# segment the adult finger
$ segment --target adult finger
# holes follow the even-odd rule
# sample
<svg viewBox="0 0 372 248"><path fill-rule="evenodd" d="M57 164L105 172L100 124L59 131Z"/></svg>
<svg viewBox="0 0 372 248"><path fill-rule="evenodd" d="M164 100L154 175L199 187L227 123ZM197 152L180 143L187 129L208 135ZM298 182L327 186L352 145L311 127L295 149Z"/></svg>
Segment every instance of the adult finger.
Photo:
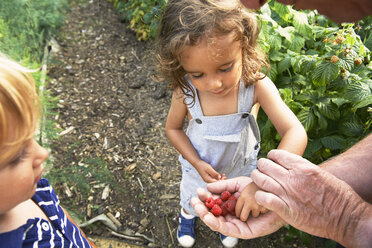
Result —
<svg viewBox="0 0 372 248"><path fill-rule="evenodd" d="M226 190L230 192L239 192L243 189L250 183L253 181L248 177L236 177L238 178L234 178L211 183L207 185L207 189L211 192L217 194L219 194Z"/></svg>
<svg viewBox="0 0 372 248"><path fill-rule="evenodd" d="M286 168L279 164L269 159L265 158L260 158L257 163L257 167L259 170L261 172L271 177L273 175L281 177L287 176L288 175L288 171Z"/></svg>
<svg viewBox="0 0 372 248"><path fill-rule="evenodd" d="M270 151L267 155L267 158L271 160L280 165L288 170L299 168L305 168L318 167L309 161L298 155L289 152L284 150L275 149Z"/></svg>
<svg viewBox="0 0 372 248"><path fill-rule="evenodd" d="M196 192L200 200L204 202L207 198L212 196L212 194L204 189L205 188L197 188Z"/></svg>
<svg viewBox="0 0 372 248"><path fill-rule="evenodd" d="M282 218L286 217L286 209L288 209L287 205L281 198L276 195L271 193L258 190L255 194L255 199L258 204L276 213Z"/></svg>
<svg viewBox="0 0 372 248"><path fill-rule="evenodd" d="M192 206L199 217L202 218L206 215L210 213L209 212L204 203L199 199L195 197L192 197L190 201Z"/></svg>
<svg viewBox="0 0 372 248"><path fill-rule="evenodd" d="M280 183L269 176L256 169L254 170L253 170L251 174L251 178L256 185L263 190L274 193L274 194L279 195L283 193L283 189Z"/></svg>

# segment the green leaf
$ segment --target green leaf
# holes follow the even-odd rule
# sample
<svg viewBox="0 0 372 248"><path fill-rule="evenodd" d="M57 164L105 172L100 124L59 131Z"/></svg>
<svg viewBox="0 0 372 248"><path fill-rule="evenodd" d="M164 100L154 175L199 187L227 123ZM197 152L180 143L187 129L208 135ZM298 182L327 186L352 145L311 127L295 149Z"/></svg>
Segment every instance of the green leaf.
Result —
<svg viewBox="0 0 372 248"><path fill-rule="evenodd" d="M276 64L272 64L270 70L268 74L268 76L272 81L276 81L275 80L278 74L277 67L277 65Z"/></svg>
<svg viewBox="0 0 372 248"><path fill-rule="evenodd" d="M281 60L278 64L278 73L281 74L281 73L289 68L290 68L291 64L291 58L287 56L285 58Z"/></svg>
<svg viewBox="0 0 372 248"><path fill-rule="evenodd" d="M332 102L337 105L338 108L344 104L348 102L347 99L338 97L334 98L332 98Z"/></svg>
<svg viewBox="0 0 372 248"><path fill-rule="evenodd" d="M271 33L268 37L267 41L270 45L270 48L274 50L280 50L280 49L282 45L282 40L281 36L276 33L272 34Z"/></svg>
<svg viewBox="0 0 372 248"><path fill-rule="evenodd" d="M340 127L340 132L341 130L342 134L350 137L358 137L362 136L363 132L363 127L357 123L353 122L343 122Z"/></svg>
<svg viewBox="0 0 372 248"><path fill-rule="evenodd" d="M292 90L288 88L283 88L285 89L279 89L279 94L280 92L281 97L283 100L285 102L289 100L292 100L293 96L293 94Z"/></svg>
<svg viewBox="0 0 372 248"><path fill-rule="evenodd" d="M293 79L293 83L294 82L299 85L304 86L305 86L309 83L306 81L306 77L304 77L304 76L300 74L296 74Z"/></svg>
<svg viewBox="0 0 372 248"><path fill-rule="evenodd" d="M310 39L313 37L312 30L308 22L308 19L306 14L302 12L298 11L293 11L294 15L293 24L297 32L298 32L302 35Z"/></svg>
<svg viewBox="0 0 372 248"><path fill-rule="evenodd" d="M346 88L345 97L350 100L354 103L358 104L359 103L371 95L371 90L368 84L364 83L360 81L354 81ZM367 103L368 103L369 99L366 99ZM364 101L363 104L365 103Z"/></svg>
<svg viewBox="0 0 372 248"><path fill-rule="evenodd" d="M339 58L339 62L341 66L342 67L349 71L353 69L354 65L354 59L351 57L340 56Z"/></svg>
<svg viewBox="0 0 372 248"><path fill-rule="evenodd" d="M327 148L331 150L335 150L342 149L344 148L346 144L345 143L344 138L338 135L332 135L330 136L326 136L321 138L321 143Z"/></svg>
<svg viewBox="0 0 372 248"><path fill-rule="evenodd" d="M336 64L329 61L322 61L316 66L312 75L312 78L314 85L319 86L324 86L328 83L329 83L333 80L338 76L339 70L338 66Z"/></svg>
<svg viewBox="0 0 372 248"><path fill-rule="evenodd" d="M314 112L315 114L318 118L317 117L317 122L318 124L317 129L322 130L326 130L328 125L327 119L323 117L323 116L320 112L315 110Z"/></svg>
<svg viewBox="0 0 372 248"><path fill-rule="evenodd" d="M268 3L264 4L260 9L261 13L267 15L267 16L271 16L271 11L270 7Z"/></svg>
<svg viewBox="0 0 372 248"><path fill-rule="evenodd" d="M288 21L290 14L290 10L288 6L286 5L281 4L275 1L274 3L274 7L273 8L278 14L285 22L289 22Z"/></svg>
<svg viewBox="0 0 372 248"><path fill-rule="evenodd" d="M301 36L297 34L296 33L293 37L290 47L291 50L293 51L300 52L303 48L305 44L305 39Z"/></svg>
<svg viewBox="0 0 372 248"><path fill-rule="evenodd" d="M303 56L300 62L301 66L301 70L302 74L305 74L309 72L312 72L317 62L317 61L314 57L310 56Z"/></svg>
<svg viewBox="0 0 372 248"><path fill-rule="evenodd" d="M356 102L353 106L353 107L355 110L361 108L371 105L372 105L372 95L370 95L368 96L362 100L358 102Z"/></svg>
<svg viewBox="0 0 372 248"><path fill-rule="evenodd" d="M261 21L263 22L270 23L271 23L274 28L275 26L275 28L279 26L277 22L271 18L272 17L266 14L263 14L259 16Z"/></svg>
<svg viewBox="0 0 372 248"><path fill-rule="evenodd" d="M292 42L294 34L294 29L295 31L294 27L290 26L283 28L280 26L278 26L276 30L279 34L290 42Z"/></svg>
<svg viewBox="0 0 372 248"><path fill-rule="evenodd" d="M309 107L304 107L297 115L298 118L300 122L301 122L304 127L306 131L309 131L315 123L316 118L315 117L313 113Z"/></svg>
<svg viewBox="0 0 372 248"><path fill-rule="evenodd" d="M364 42L364 45L370 50L372 50L372 32L371 32L368 37Z"/></svg>
<svg viewBox="0 0 372 248"><path fill-rule="evenodd" d="M309 142L306 148L306 153L313 155L314 154L322 148L322 144L319 138L313 140L309 140Z"/></svg>
<svg viewBox="0 0 372 248"><path fill-rule="evenodd" d="M329 102L320 102L317 104L322 115L323 115L332 120L336 120L340 118L340 113L338 107L337 109L337 105L332 103L333 102L327 101Z"/></svg>
<svg viewBox="0 0 372 248"><path fill-rule="evenodd" d="M271 52L269 57L271 61L281 61L284 57L285 54L279 51L275 50L272 52Z"/></svg>

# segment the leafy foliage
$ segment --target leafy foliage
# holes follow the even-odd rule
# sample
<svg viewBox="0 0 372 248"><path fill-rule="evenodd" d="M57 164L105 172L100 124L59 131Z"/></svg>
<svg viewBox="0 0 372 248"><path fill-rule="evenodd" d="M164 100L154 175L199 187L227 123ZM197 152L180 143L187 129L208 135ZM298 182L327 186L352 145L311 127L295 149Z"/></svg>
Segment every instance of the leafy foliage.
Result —
<svg viewBox="0 0 372 248"><path fill-rule="evenodd" d="M67 4L65 0L2 0L0 3L0 48L2 53L6 54L16 60L30 60L34 62L41 62L45 41L51 37L63 23L64 19L64 11L67 7Z"/></svg>
<svg viewBox="0 0 372 248"><path fill-rule="evenodd" d="M371 20L367 18L357 24L343 24L339 26L313 11L298 11L289 6L285 6L273 1L261 8L259 15L262 22L261 44L269 59L272 67L268 76L275 82L285 102L296 114L308 133L309 143L304 156L313 162L318 163L341 152L369 133L371 128L372 113L370 108L372 91L372 67L369 47L372 43ZM270 132L266 129L262 136L262 150L264 154L275 147L281 138L277 136L274 128L271 124ZM259 118L260 126L264 126L268 119L264 114ZM277 137L274 143L271 137Z"/></svg>
<svg viewBox="0 0 372 248"><path fill-rule="evenodd" d="M125 0L108 0L113 1L115 9L117 7L118 12L124 15L124 20L129 22L129 28L135 31L137 36L138 40L145 40L150 39L155 37L157 28L162 10L167 2L167 0L143 0L139 1Z"/></svg>

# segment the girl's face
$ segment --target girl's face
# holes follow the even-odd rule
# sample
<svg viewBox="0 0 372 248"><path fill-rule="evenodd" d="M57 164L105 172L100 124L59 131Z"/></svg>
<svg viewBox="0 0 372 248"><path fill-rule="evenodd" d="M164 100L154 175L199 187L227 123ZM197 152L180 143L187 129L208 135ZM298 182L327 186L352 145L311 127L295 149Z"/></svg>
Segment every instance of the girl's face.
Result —
<svg viewBox="0 0 372 248"><path fill-rule="evenodd" d="M230 34L213 38L213 44L208 43L208 41L205 37L198 45L192 46L186 46L182 51L179 62L188 75L193 84L198 91L218 97L227 96L239 83L242 73L242 50L240 44L240 42L235 40L233 33Z"/></svg>
<svg viewBox="0 0 372 248"><path fill-rule="evenodd" d="M8 161L0 161L0 216L13 208L22 202L28 200L34 195L36 188L36 183L40 180L42 172L44 168L42 164L48 156L47 150L40 146L35 140L32 139L26 142L25 141L23 148L19 151ZM8 137L8 141L12 141L12 137Z"/></svg>

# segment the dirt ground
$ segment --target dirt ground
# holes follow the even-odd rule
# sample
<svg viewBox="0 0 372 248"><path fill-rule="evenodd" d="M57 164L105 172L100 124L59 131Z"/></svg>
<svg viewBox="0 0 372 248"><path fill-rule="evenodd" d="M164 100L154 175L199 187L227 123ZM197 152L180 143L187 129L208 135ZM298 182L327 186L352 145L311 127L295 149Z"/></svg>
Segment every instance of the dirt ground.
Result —
<svg viewBox="0 0 372 248"><path fill-rule="evenodd" d="M111 217L118 228L114 234L105 221L97 221L82 228L92 238L99 237L117 241L119 245L109 247L129 247L124 245L120 245L119 241L146 247L178 247L176 238L177 220L179 212L179 187L181 172L177 159L178 153L167 140L164 130L165 120L170 103L171 93L164 82L157 82L154 77L157 73L153 42L138 42L134 33L127 28L128 24L124 23L107 0L92 0L88 3L72 4L65 26L57 39L59 49L53 44L52 55L48 66L49 88L52 96L58 97L55 120L61 130L60 137L51 141L52 168L49 175L63 206L74 213L80 224L98 216ZM323 247L324 240L315 238L306 246L297 239L290 239L286 227L273 234L251 240L241 240L237 247ZM198 220L197 227L196 247L222 247L217 234Z"/></svg>

